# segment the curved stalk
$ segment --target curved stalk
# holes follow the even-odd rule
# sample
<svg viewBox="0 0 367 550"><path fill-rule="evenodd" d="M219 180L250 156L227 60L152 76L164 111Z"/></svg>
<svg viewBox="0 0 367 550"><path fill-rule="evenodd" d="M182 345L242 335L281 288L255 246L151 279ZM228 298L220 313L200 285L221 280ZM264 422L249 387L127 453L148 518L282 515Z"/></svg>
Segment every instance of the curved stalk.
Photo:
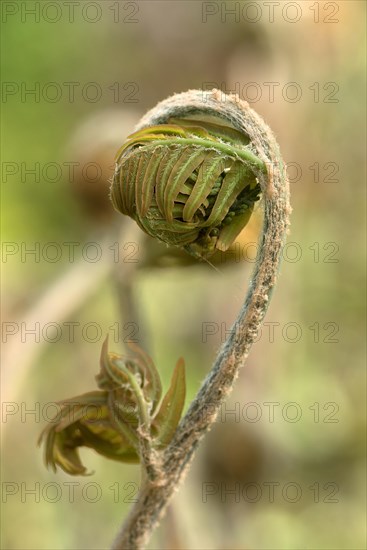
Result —
<svg viewBox="0 0 367 550"><path fill-rule="evenodd" d="M216 89L209 92L192 91L174 96L159 104L143 118L138 129L154 125L167 123L171 117L182 117L200 114L219 117L249 137L257 155L267 166L267 174L258 173L258 177L264 197L264 218L260 251L243 305L226 341L220 350L211 370L182 420L170 445L162 452L160 482L156 483L147 480L142 487L138 500L124 523L113 544L113 550L129 550L142 548L148 541L153 530L159 522L174 492L182 481L200 440L215 421L223 401L231 391L239 370L244 364L264 318L276 280L290 214L288 183L277 143L271 131L260 117L244 102L233 96L225 96Z"/></svg>

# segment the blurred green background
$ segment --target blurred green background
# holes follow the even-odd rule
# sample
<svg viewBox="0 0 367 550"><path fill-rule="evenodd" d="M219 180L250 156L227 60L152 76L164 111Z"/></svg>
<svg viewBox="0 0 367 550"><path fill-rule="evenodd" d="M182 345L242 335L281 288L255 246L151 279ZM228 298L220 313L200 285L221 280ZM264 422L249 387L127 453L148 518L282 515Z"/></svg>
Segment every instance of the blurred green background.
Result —
<svg viewBox="0 0 367 550"><path fill-rule="evenodd" d="M138 242L132 228L120 231L121 219L105 201L108 191L97 167L112 165L111 151L131 132L140 115L173 92L216 86L226 92L237 91L273 128L289 168L293 208L292 223L279 282L261 334L216 425L202 444L191 470L151 542L149 548L336 549L365 548L364 267L365 155L365 3L357 1L319 2L226 2L162 1L106 2L2 2L2 163L3 377L2 547L8 549L107 548L137 494L140 468L108 461L85 449L80 454L94 476L76 479L46 471L35 440L53 411L49 403L93 389L102 339L109 332L112 350L122 352L132 330L139 343L150 352L167 385L178 356L185 357L188 377L188 403L196 393L240 307L253 263L251 258L218 267L219 272L205 265L159 268L144 260L149 244ZM115 278L124 281L126 267L133 268L134 318L121 318ZM82 173L86 163L96 161L97 175ZM119 263L113 262L117 240L120 244ZM67 243L74 243L75 259L71 259ZM248 235L246 243L257 241L255 234Z"/></svg>

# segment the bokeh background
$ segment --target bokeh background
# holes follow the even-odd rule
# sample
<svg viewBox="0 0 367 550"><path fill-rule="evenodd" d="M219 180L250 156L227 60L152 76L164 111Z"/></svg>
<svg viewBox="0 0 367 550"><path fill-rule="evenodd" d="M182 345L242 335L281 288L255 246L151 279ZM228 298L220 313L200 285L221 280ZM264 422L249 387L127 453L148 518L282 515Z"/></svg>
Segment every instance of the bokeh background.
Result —
<svg viewBox="0 0 367 550"><path fill-rule="evenodd" d="M278 285L261 334L215 427L202 444L189 474L151 542L150 548L205 549L365 549L364 267L365 31L365 3L358 1L280 2L110 1L89 2L2 2L2 173L3 367L2 548L7 549L107 549L138 491L139 467L110 462L85 449L80 455L94 475L84 478L46 471L35 441L52 413L52 402L93 389L102 340L109 333L113 351L124 352L124 341L132 337L150 352L167 385L177 358L182 355L187 363L188 404L196 393L240 307L256 251L256 222L245 235L231 265L174 265L172 258L164 258L128 224L121 230L122 221L106 200L114 152L147 109L174 92L213 87L236 92L253 106L274 130L289 168L293 207L292 224Z"/></svg>

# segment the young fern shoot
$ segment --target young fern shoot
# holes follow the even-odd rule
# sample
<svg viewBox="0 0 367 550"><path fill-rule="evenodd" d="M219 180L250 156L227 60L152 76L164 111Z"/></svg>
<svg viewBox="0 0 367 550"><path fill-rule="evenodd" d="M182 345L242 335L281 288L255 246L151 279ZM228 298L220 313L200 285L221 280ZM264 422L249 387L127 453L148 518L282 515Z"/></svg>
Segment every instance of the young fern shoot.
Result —
<svg viewBox="0 0 367 550"><path fill-rule="evenodd" d="M99 390L80 397L81 408L74 424L67 423L65 412L58 424L47 428L41 437L46 440L46 462L54 468L58 465L70 473L86 473L76 453L77 446L88 445L109 458L126 462L140 460L146 473L137 502L124 522L112 546L116 550L130 550L144 548L163 514L174 492L182 481L200 440L213 424L223 401L228 395L258 333L275 285L290 215L288 179L274 135L259 115L235 95L227 95L216 89L209 91L193 90L175 95L161 102L143 117L135 131L117 153L115 172L111 188L111 200L118 211L133 218L144 232L171 246L178 247L200 260L206 259L219 250L225 253L248 222L256 202L261 196L265 207L259 254L241 310L198 393L180 422L185 396L184 362L180 359L173 374L170 388L162 401L159 377L150 358L136 347L134 359L124 359L102 350L101 372L97 379ZM92 428L81 414L82 404L96 402L103 409L102 422ZM62 402L63 412L68 408L68 401Z"/></svg>

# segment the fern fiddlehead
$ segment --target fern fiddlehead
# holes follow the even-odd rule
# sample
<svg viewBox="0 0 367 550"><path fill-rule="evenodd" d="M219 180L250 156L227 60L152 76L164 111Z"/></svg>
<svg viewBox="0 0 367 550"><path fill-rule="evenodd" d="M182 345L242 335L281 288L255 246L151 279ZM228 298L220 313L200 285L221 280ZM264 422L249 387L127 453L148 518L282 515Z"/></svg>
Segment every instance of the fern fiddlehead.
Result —
<svg viewBox="0 0 367 550"><path fill-rule="evenodd" d="M215 420L221 405L232 389L239 369L245 362L251 347L257 336L275 285L290 215L288 180L277 142L272 132L259 115L235 95L226 95L215 89L208 92L193 90L172 96L160 103L144 116L136 129L139 133L132 136L118 154L111 195L116 208L134 218L145 231L170 244L182 247L195 256L208 256L216 249L226 249L239 231L243 228L260 191L264 200L264 218L259 251L249 287L239 314L217 356L211 370L178 427L172 440L164 452L161 464L164 482L159 485L148 484L142 487L139 499L123 525L113 544L114 550L143 548L157 524L178 484L182 480L199 442ZM199 174L196 168L185 172L184 163L190 163L189 151L198 154L199 143L201 139L200 150L211 159L205 166L210 176L201 175L201 185L196 184ZM155 165L164 147L170 150L159 174ZM222 189L232 197L209 206L210 196L219 196ZM185 162L176 149L186 147L187 157ZM159 148L154 164L151 155L146 152ZM237 207L241 210L241 198L248 208L237 214ZM175 160L182 173L181 179L175 169ZM134 173L130 170L130 163L134 157ZM150 180L144 179L154 167ZM234 169L231 184L228 174ZM183 224L195 224L183 230ZM234 175L240 167L243 172L239 175Z"/></svg>
<svg viewBox="0 0 367 550"><path fill-rule="evenodd" d="M234 95L227 96L216 90L204 93L198 89L167 98L145 115L137 128L118 153L111 193L112 200L117 210L132 217L145 232L168 244L183 248L195 257L206 257L218 250L227 250L249 219L261 192L264 199L264 216L260 247L250 284L240 312L208 375L184 417L180 420L185 395L184 364L179 361L173 374L170 387L160 405L161 389L159 378L151 361L142 351L135 350L136 358L126 360L107 352L107 343L103 348L100 373L97 378L99 390L76 398L78 405L73 418L69 414L71 399L61 403L61 418L56 424L45 429L40 438L45 442L45 462L55 469L57 465L72 474L82 474L86 471L79 458L77 448L83 445L91 447L104 456L124 462L142 460L147 475L138 499L113 543L113 550L135 550L145 545L183 477L200 440L213 424L223 401L231 391L239 369L244 363L257 336L275 285L290 212L287 177L277 143L271 131L260 117L244 102ZM86 406L93 404L102 413L95 425L83 414Z"/></svg>
<svg viewBox="0 0 367 550"><path fill-rule="evenodd" d="M146 233L170 245L181 247L194 256L209 256L217 250L226 251L248 222L260 192L257 174L266 171L265 165L251 149L250 138L232 127L206 121L204 117L199 119L170 117L168 123L141 129L129 136L126 142L118 152L111 193L112 202L118 211L133 218Z"/></svg>

